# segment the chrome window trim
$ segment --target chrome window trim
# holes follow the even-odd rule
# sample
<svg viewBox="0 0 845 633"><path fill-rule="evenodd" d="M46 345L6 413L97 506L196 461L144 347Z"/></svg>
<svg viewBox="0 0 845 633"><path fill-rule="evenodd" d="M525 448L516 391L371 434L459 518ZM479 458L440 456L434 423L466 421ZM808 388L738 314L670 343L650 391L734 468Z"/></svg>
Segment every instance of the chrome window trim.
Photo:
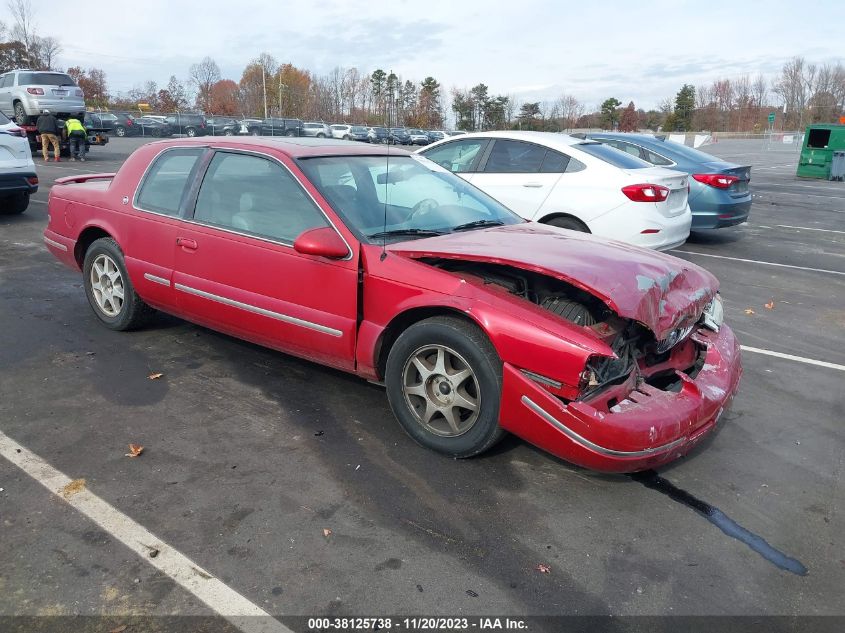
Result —
<svg viewBox="0 0 845 633"><path fill-rule="evenodd" d="M250 312L309 329L336 337L341 337L343 332L333 328L262 308L232 299L193 288L179 283L175 283L174 288L183 292L204 298L244 310Z"/></svg>
<svg viewBox="0 0 845 633"><path fill-rule="evenodd" d="M686 436L680 438L664 445L637 451L620 451L597 445L566 426L524 394L520 399L526 407L551 424L575 442L586 448L609 456L633 458L647 456L669 450L686 441Z"/></svg>
<svg viewBox="0 0 845 633"><path fill-rule="evenodd" d="M144 273L144 278L151 282L159 284L165 286L170 287L170 281L164 278L153 275L149 273Z"/></svg>
<svg viewBox="0 0 845 633"><path fill-rule="evenodd" d="M231 153L250 155L266 158L278 164L288 172L296 184L310 199L319 213L324 217L329 227L335 231L347 247L348 254L344 257L335 261L348 261L352 259L354 251L349 243L331 219L312 195L287 165L276 157L260 151L237 148L219 147L210 147L215 152L221 151ZM241 232L231 228L197 220L193 217L197 208L195 203L191 218L179 218L184 221L195 225L209 227L242 236L256 239L273 244L293 248L293 242L256 234ZM197 193L197 198L202 187L201 183Z"/></svg>
<svg viewBox="0 0 845 633"><path fill-rule="evenodd" d="M57 242L43 235L44 242L62 251L67 252L68 250L67 246Z"/></svg>

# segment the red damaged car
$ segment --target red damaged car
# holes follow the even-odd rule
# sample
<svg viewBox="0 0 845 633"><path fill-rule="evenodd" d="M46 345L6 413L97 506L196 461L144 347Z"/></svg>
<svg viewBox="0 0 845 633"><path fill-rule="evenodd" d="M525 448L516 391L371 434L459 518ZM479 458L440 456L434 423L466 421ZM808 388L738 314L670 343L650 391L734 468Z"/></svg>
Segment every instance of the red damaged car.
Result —
<svg viewBox="0 0 845 633"><path fill-rule="evenodd" d="M431 162L399 150L314 139L255 139L183 139L151 143L136 150L116 174L83 175L57 180L50 194L45 244L64 264L82 271L85 291L95 315L110 329L126 330L142 326L156 309L226 333L384 383L393 413L405 430L419 444L454 457L469 457L489 449L508 431L565 460L599 471L628 472L654 467L685 454L713 428L738 387L741 371L739 347L731 330L723 324L717 279L696 265L666 255L562 229L526 222L468 183Z"/></svg>

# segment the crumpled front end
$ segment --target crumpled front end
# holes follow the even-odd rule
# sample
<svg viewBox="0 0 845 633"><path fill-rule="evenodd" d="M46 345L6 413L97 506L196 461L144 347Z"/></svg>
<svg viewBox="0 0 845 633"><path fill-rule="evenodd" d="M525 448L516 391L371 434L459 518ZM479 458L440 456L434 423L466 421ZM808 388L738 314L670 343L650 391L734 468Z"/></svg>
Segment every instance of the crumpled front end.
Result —
<svg viewBox="0 0 845 633"><path fill-rule="evenodd" d="M739 345L732 331L724 324L717 332L698 324L693 332L673 349L668 359L642 371L634 371L625 379L580 399L568 402L554 395L548 387L519 368L505 363L500 418L502 427L558 457L589 469L607 472L631 472L653 468L677 459L688 452L714 428L736 392L742 372Z"/></svg>

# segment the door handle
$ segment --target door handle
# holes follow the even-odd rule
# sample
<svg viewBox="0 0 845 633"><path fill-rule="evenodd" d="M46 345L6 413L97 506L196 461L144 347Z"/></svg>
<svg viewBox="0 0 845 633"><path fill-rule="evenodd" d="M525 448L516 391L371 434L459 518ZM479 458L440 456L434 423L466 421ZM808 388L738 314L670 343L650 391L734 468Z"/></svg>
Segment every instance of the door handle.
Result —
<svg viewBox="0 0 845 633"><path fill-rule="evenodd" d="M198 247L196 240L178 237L176 240L177 245L182 247L183 249L190 250L196 250Z"/></svg>
<svg viewBox="0 0 845 633"><path fill-rule="evenodd" d="M532 188L542 188L544 184L537 182L526 182L528 183L523 183L523 187Z"/></svg>

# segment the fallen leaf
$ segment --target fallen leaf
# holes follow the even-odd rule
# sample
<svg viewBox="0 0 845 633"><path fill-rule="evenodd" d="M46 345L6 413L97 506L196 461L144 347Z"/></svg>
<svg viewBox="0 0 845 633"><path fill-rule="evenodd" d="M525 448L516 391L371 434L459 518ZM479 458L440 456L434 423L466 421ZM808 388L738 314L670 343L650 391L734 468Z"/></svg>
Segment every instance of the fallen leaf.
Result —
<svg viewBox="0 0 845 633"><path fill-rule="evenodd" d="M327 528L325 528L322 530L324 537L328 538L332 533L332 530Z"/></svg>
<svg viewBox="0 0 845 633"><path fill-rule="evenodd" d="M755 311L749 308L748 308L744 310L744 311L746 315L751 315L755 314Z"/></svg>
<svg viewBox="0 0 845 633"><path fill-rule="evenodd" d="M547 574L550 574L551 570L550 566L543 564L538 564L536 568L539 572Z"/></svg>
<svg viewBox="0 0 845 633"><path fill-rule="evenodd" d="M61 489L60 492L65 498L67 498L84 490L86 486L86 481L84 478L81 478L73 480Z"/></svg>
<svg viewBox="0 0 845 633"><path fill-rule="evenodd" d="M144 450L144 446L130 443L128 446L130 452L124 455L133 458L140 456Z"/></svg>
<svg viewBox="0 0 845 633"><path fill-rule="evenodd" d="M156 380L160 379L163 375L163 373L153 373L148 376L148 379L152 380Z"/></svg>
<svg viewBox="0 0 845 633"><path fill-rule="evenodd" d="M122 633L129 627L127 626L129 625L123 624L111 630L109 633Z"/></svg>
<svg viewBox="0 0 845 633"><path fill-rule="evenodd" d="M774 308L775 304L773 300L768 303L764 304L764 307L771 310L772 309Z"/></svg>

